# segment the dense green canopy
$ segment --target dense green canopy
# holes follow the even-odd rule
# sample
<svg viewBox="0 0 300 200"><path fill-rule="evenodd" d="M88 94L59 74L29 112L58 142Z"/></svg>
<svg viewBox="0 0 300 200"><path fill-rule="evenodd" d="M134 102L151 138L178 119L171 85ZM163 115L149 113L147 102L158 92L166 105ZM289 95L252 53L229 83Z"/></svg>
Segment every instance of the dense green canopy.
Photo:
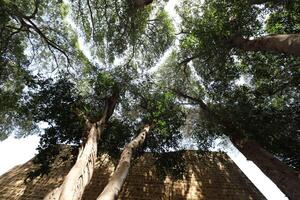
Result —
<svg viewBox="0 0 300 200"><path fill-rule="evenodd" d="M86 143L88 128L86 121L95 122L101 118L109 98L113 96L117 98L117 103L98 144L100 153L106 152L114 158L119 158L122 148L137 134L145 123L152 123L153 127L145 142L135 156L145 151L150 151L159 153L182 148L182 138L188 137L194 138L201 148L209 146L215 136L228 135L232 140L239 138L255 141L273 155L296 170L300 170L300 156L299 105L300 57L289 49L300 48L300 0L275 1L235 0L224 1L216 0L195 1L180 0L175 10L181 21L174 21L166 7L167 1L144 1L144 6L139 0L86 0L82 1L24 0L20 1L0 0L0 140L6 139L11 133L21 137L38 132L41 136L39 150L41 154L37 159L46 169L58 151L57 144L71 144L76 149ZM43 131L37 127L42 122L49 126ZM276 40L283 37L288 39Z"/></svg>

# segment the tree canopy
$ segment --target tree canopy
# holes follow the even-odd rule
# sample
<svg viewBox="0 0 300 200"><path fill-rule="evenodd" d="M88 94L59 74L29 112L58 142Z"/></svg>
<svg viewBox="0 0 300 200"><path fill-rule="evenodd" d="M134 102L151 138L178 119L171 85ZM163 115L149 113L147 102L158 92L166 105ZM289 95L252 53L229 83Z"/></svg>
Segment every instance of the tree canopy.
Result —
<svg viewBox="0 0 300 200"><path fill-rule="evenodd" d="M141 145L133 152L134 158L147 151L151 151L159 157L159 153L183 149L183 138L192 137L201 149L209 147L215 137L226 135L237 145L244 141L254 141L263 149L297 171L300 170L299 94L300 66L300 0L278 0L274 1L262 0L223 1L217 0L206 0L202 1L180 0L174 10L179 18L179 22L171 17L166 5L173 4L168 1L112 0L56 1L26 0L20 1L0 0L0 140L6 139L10 134L25 136L32 134L40 134L39 156L35 160L43 165L41 173L45 173L59 150L58 145L67 144L74 146L74 156L78 155L77 164L82 152L86 149L95 128L96 150L90 151L88 155L106 153L118 160L129 143L140 134L146 124L151 127L143 139ZM67 183L64 183L54 195L63 195ZM46 123L48 127L43 130L39 129L39 123ZM170 163L163 163L170 168Z"/></svg>

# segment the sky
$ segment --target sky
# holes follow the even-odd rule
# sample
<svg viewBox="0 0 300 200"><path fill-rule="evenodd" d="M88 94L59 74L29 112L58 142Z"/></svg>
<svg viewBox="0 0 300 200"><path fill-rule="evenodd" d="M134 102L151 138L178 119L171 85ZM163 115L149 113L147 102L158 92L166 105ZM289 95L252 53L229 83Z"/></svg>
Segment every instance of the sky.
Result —
<svg viewBox="0 0 300 200"><path fill-rule="evenodd" d="M261 171L252 161L248 161L239 150L235 148L228 138L220 138L215 141L215 146L214 151L219 150L226 152L228 156L232 159L241 170L250 180L261 192L267 199L272 200L286 200L288 199L269 178L264 175ZM17 139L12 136L5 140L0 143L0 175L6 172L13 167L24 163L29 160L37 153L36 149L39 141L39 137L35 135L32 135L25 138ZM71 11L66 18L66 22L78 34L79 46L82 51L89 60L93 61L92 63L100 64L100 62L95 58L92 55L89 48L92 44L87 44L81 35L82 35L82 31L78 28L72 19L72 15ZM166 7L167 11L174 20L176 28L179 22L179 18L174 9L176 2L175 0L169 0ZM167 58L173 49L169 49L166 53L161 60L161 64L165 58ZM158 63L150 72L154 72L158 69L160 64ZM67 0L63 0L65 4L69 5L71 3ZM241 81L237 84L243 84L246 80L238 80Z"/></svg>
<svg viewBox="0 0 300 200"><path fill-rule="evenodd" d="M39 137L36 135L32 135L25 138L19 139L17 139L12 136L11 136L7 139L1 142L0 143L0 175L4 173L13 167L17 165L22 164L26 162L32 158L36 153L36 148L39 142Z"/></svg>

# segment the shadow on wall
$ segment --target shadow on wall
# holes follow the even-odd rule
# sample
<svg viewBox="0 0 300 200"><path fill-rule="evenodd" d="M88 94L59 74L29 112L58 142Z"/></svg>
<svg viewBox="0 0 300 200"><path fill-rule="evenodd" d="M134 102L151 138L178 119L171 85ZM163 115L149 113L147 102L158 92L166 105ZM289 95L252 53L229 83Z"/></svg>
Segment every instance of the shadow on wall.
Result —
<svg viewBox="0 0 300 200"><path fill-rule="evenodd" d="M61 151L60 155L55 159L53 167L48 175L40 175L29 178L32 173L40 169L38 165L34 163L34 158L22 165L19 165L13 168L8 172L4 174L0 177L0 199L21 199L28 200L43 199L44 196L53 189L61 184L65 175L66 175L74 163L70 157L66 161L59 156L63 155L71 156L70 152L70 148L65 148Z"/></svg>
<svg viewBox="0 0 300 200"><path fill-rule="evenodd" d="M40 199L44 196L53 188L54 188L62 183L63 179L67 172L70 167L66 165L58 165L52 170L56 173L50 172L49 176L41 176L37 177L31 181L25 181L29 173L37 168L31 160L25 164L17 166L12 169L0 177L0 199L22 199L27 200Z"/></svg>
<svg viewBox="0 0 300 200"><path fill-rule="evenodd" d="M224 200L228 199L233 200L264 200L265 198L230 159L225 153L208 152L208 153L198 155L196 151L184 151L183 154L174 153L167 153L162 157L165 163L174 163L172 159L174 155L182 157L177 164L167 168L174 168L173 173L169 171L165 173L161 173L162 167L150 153L147 153L138 159L132 162L132 167L126 180L118 199L127 200L139 199L148 200L168 199L181 200L199 200L203 199L208 200ZM104 172L105 168L97 169L91 183L88 187L84 196L84 200L95 200L104 188L108 180L108 175L113 172L114 167L111 163L109 172ZM185 167L184 173L181 174L182 167ZM180 174L176 177L176 171Z"/></svg>
<svg viewBox="0 0 300 200"><path fill-rule="evenodd" d="M230 159L226 154L222 153L210 152L200 155L193 151L184 151L182 154L182 159L180 163L184 163L185 171L174 179L174 173L171 177L165 173L163 177L161 172L162 168L151 154L147 153L143 156L132 162L133 164L122 190L119 199L130 200L136 199L143 200L171 199L178 200L182 199L195 200L199 200L203 199L210 200L224 200L228 199L233 200L256 200L265 199L253 185ZM28 173L36 167L30 162L14 168L7 173L0 177L0 200L11 199L16 199L35 200L42 199L50 191L62 183L64 177L72 166L72 164L64 162L57 163L48 176L38 177L25 183L24 181ZM84 194L83 200L95 200L107 183L114 169L114 165L107 155L102 155L97 162L93 177ZM163 156L164 162L168 163L170 158L174 158L173 153L168 153ZM174 170L177 167L173 166Z"/></svg>

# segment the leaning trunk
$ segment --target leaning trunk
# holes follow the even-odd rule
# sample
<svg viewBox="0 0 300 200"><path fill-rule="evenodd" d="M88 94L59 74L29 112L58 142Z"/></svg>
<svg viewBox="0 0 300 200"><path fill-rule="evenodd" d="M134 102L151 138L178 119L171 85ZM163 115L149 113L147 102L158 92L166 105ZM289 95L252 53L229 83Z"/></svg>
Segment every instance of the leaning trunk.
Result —
<svg viewBox="0 0 300 200"><path fill-rule="evenodd" d="M117 167L114 173L106 186L100 195L97 199L98 200L113 200L117 199L118 195L121 190L123 184L128 174L133 151L144 143L146 136L149 131L150 127L149 125L146 125L138 136L134 139L128 144L125 147L122 153Z"/></svg>
<svg viewBox="0 0 300 200"><path fill-rule="evenodd" d="M296 200L300 199L300 192L299 188L300 184L300 174L291 168L287 166L264 149L256 142L252 140L248 140L244 141L239 139L237 140L233 140L233 142L238 149L242 152L247 159L252 161L261 169L263 173L271 179L290 200Z"/></svg>
<svg viewBox="0 0 300 200"><path fill-rule="evenodd" d="M100 137L108 120L113 113L117 100L117 96L115 93L114 95L106 99L106 103L103 114L101 118L98 122L92 123L86 118L87 125L90 129L88 134L86 143L83 149L79 153L77 160L75 164L65 178L63 184L59 187L50 192L43 200L81 200L85 187L87 186L91 179L97 157L97 152L98 140Z"/></svg>
<svg viewBox="0 0 300 200"><path fill-rule="evenodd" d="M77 160L75 164L65 178L63 184L58 188L57 188L47 195L44 200L54 199L53 200L61 199L62 200L77 200L81 199L84 189L91 179L93 172L97 156L97 138L101 135L102 129L97 127L96 123L93 123L89 132L86 143L83 149L79 153Z"/></svg>
<svg viewBox="0 0 300 200"><path fill-rule="evenodd" d="M232 121L220 118L217 114L211 111L208 106L204 103L202 99L198 99L182 93L179 91L175 91L178 95L191 100L198 103L202 109L206 114L211 116L215 120L214 122L219 124L223 126L228 132L233 133L232 140L234 144L244 155L247 159L253 161L263 172L267 176L274 182L289 199L293 200L300 199L300 192L299 188L300 184L300 174L294 170L283 163L262 147L256 142L252 140L243 140L242 136L244 131L235 126Z"/></svg>
<svg viewBox="0 0 300 200"><path fill-rule="evenodd" d="M292 55L296 56L300 56L300 34L278 34L276 35L272 35L264 36L253 39L246 39L240 36L236 36L231 39L232 44L236 47L246 51L256 51L254 52L261 51L283 53Z"/></svg>

